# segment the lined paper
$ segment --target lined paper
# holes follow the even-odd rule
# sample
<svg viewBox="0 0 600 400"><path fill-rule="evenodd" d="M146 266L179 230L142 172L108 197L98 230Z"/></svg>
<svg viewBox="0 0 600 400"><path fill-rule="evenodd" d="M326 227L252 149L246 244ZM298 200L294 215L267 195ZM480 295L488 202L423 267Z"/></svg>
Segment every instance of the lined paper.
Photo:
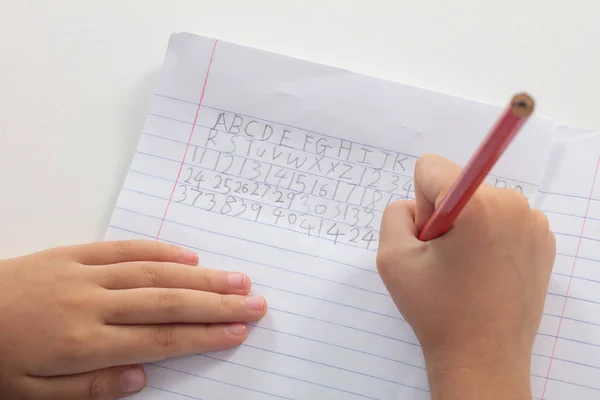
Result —
<svg viewBox="0 0 600 400"><path fill-rule="evenodd" d="M542 321L535 345L532 363L532 384L534 396L550 400L571 398L580 400L600 398L600 178L599 174L600 160L600 134L596 132L586 132L560 126L550 152L548 167L540 193L535 205L546 213L557 240L557 255Z"/></svg>
<svg viewBox="0 0 600 400"><path fill-rule="evenodd" d="M253 294L266 296L270 308L266 318L251 326L248 340L236 349L162 361L148 366L149 386L134 399L294 399L429 399L429 392L422 353L415 336L390 299L376 271L375 259L382 211L391 201L414 197L413 174L416 159L425 152L435 152L464 165L501 112L499 108L181 32L171 37L163 69L134 158L107 232L106 239L153 238L196 250L204 267L248 272L253 281ZM533 117L487 178L490 184L518 189L535 204L554 127L553 121ZM550 378L559 372L558 355L562 347L557 346Z"/></svg>

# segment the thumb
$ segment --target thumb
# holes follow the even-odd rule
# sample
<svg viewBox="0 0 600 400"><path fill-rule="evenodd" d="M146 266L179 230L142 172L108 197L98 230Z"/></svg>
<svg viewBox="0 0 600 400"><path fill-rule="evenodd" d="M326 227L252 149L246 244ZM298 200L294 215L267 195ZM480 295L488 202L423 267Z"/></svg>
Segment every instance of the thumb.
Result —
<svg viewBox="0 0 600 400"><path fill-rule="evenodd" d="M104 369L77 375L54 377L36 377L28 386L29 392L33 391L34 397L55 400L116 400L131 395L140 391L145 387L147 380L144 370L139 366L124 366Z"/></svg>
<svg viewBox="0 0 600 400"><path fill-rule="evenodd" d="M424 155L417 160L415 167L415 197L416 201L415 216L415 222L417 231L421 231L426 223L440 203L461 172L461 168L456 164L438 155Z"/></svg>

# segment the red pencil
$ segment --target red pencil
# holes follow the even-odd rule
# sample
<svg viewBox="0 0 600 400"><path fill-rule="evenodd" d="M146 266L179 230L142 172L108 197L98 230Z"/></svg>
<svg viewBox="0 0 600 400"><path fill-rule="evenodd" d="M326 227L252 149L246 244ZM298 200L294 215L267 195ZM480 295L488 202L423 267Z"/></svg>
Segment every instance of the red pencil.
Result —
<svg viewBox="0 0 600 400"><path fill-rule="evenodd" d="M512 140L534 110L534 100L528 95L523 92L514 96L511 102L495 125L473 156L447 194L419 234L418 238L423 241L429 241L447 232L459 214Z"/></svg>

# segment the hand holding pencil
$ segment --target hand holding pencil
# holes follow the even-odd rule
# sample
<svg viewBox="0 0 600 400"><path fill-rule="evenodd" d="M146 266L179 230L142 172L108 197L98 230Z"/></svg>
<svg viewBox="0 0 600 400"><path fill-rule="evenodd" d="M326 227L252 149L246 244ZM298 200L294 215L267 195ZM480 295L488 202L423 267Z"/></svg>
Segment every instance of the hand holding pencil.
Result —
<svg viewBox="0 0 600 400"><path fill-rule="evenodd" d="M419 239L423 241L429 241L447 232L456 218L487 175L534 110L534 100L527 94L521 93L514 96L511 102L457 179L433 214L419 233Z"/></svg>
<svg viewBox="0 0 600 400"><path fill-rule="evenodd" d="M555 241L544 213L530 207L526 199L517 191L484 184L475 192L449 230L426 243L418 239L418 232L432 216L453 183L464 173L459 166L439 156L429 155L419 158L415 168L415 184L416 200L397 201L387 206L382 219L377 264L379 273L394 302L417 336L425 357L432 400L531 399L530 370L532 348L540 322L555 254Z"/></svg>

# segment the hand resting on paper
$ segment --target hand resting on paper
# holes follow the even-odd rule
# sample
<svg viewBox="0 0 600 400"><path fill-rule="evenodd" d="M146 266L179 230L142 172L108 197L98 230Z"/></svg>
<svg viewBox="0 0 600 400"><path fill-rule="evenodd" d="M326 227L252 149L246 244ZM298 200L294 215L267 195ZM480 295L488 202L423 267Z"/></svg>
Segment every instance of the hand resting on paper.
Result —
<svg viewBox="0 0 600 400"><path fill-rule="evenodd" d="M541 318L555 253L555 239L542 212L530 209L524 197L516 191L482 185L446 234L426 243L419 241L416 236L459 174L461 168L438 156L424 156L416 163L415 174L416 201L402 201L389 205L383 216L378 257L378 268L384 282L397 306L418 337L423 349L433 399L455 400L498 399L522 400L531 399L530 378L530 363L533 344Z"/></svg>
<svg viewBox="0 0 600 400"><path fill-rule="evenodd" d="M248 333L244 323L260 319L266 313L266 299L249 297L250 278L241 274L195 268L198 256L170 245L148 241L98 243L52 249L22 257L0 261L0 392L2 399L113 400L141 390L147 381L139 364L176 356L228 348L242 343ZM433 400L530 399L529 368L532 346L540 320L555 251L554 237L543 214L530 208L519 192L482 186L446 235L423 244L415 237L460 172L457 166L438 156L425 156L418 161L415 174L416 200L393 203L384 212L378 257L378 269L397 306L416 333L424 351Z"/></svg>
<svg viewBox="0 0 600 400"><path fill-rule="evenodd" d="M7 400L37 399L60 400L112 400L140 390L147 384L144 372L138 364L180 355L230 348L241 343L247 336L246 322L258 320L265 314L267 306L263 298L247 297L252 283L246 275L198 268L194 267L198 261L196 254L166 244L149 241L109 242L58 248L0 262L0 398Z"/></svg>

